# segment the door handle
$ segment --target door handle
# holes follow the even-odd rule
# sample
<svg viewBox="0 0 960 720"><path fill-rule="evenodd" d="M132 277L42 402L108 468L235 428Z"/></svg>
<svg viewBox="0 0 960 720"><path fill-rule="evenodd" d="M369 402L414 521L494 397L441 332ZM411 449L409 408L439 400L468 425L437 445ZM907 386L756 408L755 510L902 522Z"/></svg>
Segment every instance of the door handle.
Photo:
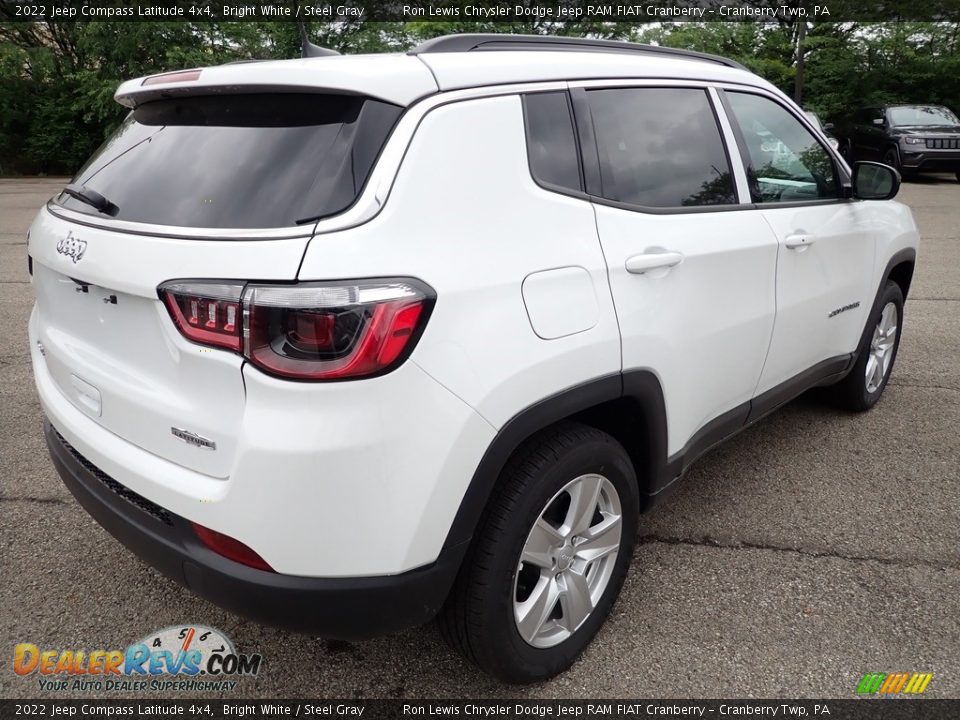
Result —
<svg viewBox="0 0 960 720"><path fill-rule="evenodd" d="M684 256L678 252L662 251L664 252L651 252L635 255L628 258L625 263L625 267L628 272L634 274L642 274L655 269L666 269L671 268L683 262Z"/></svg>
<svg viewBox="0 0 960 720"><path fill-rule="evenodd" d="M816 239L812 236L807 234L797 233L789 236L785 238L785 246L790 249L802 250L813 244Z"/></svg>

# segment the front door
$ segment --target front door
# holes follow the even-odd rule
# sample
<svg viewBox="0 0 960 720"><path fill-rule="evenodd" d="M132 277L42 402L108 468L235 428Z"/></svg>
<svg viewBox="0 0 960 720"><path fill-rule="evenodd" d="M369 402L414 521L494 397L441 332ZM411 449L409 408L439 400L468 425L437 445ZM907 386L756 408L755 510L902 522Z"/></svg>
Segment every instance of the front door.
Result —
<svg viewBox="0 0 960 720"><path fill-rule="evenodd" d="M841 169L821 142L787 106L767 94L725 90L725 103L735 127L739 130L752 198L773 231L779 244L776 277L776 321L769 353L757 390L757 396L779 388L800 388L844 369L859 340L873 300L872 277L875 251L871 225L861 202L843 198ZM787 391L778 400L790 399Z"/></svg>

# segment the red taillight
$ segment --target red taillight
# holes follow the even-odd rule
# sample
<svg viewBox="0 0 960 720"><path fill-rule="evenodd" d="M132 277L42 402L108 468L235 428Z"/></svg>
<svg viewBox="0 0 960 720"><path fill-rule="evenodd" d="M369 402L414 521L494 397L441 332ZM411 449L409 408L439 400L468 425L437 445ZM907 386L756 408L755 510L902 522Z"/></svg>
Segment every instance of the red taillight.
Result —
<svg viewBox="0 0 960 720"><path fill-rule="evenodd" d="M261 570L275 572L271 566L258 554L242 542L228 536L195 523L191 523L196 535L208 548L227 559Z"/></svg>
<svg viewBox="0 0 960 720"><path fill-rule="evenodd" d="M174 282L161 285L160 293L176 325L187 338L199 343L227 348L236 351L241 351L242 327L240 296L243 286L239 284L213 284L182 282Z"/></svg>
<svg viewBox="0 0 960 720"><path fill-rule="evenodd" d="M433 292L421 283L411 280L372 280L337 283L304 283L292 285L270 285L174 281L160 286L160 292L177 326L186 337L196 342L241 351L255 365L271 374L304 380L336 380L368 376L388 371L411 350L426 321L433 299Z"/></svg>

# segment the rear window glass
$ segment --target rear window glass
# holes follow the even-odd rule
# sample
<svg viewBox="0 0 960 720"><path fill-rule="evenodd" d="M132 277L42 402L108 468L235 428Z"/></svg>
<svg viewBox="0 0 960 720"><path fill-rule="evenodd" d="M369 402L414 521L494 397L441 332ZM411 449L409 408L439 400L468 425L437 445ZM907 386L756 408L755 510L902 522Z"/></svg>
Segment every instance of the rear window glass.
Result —
<svg viewBox="0 0 960 720"><path fill-rule="evenodd" d="M191 97L154 101L137 108L72 181L104 196L115 208L113 218L127 221L200 228L261 228L288 227L313 218L335 214L349 207L358 196L379 153L402 109L384 102L356 96L312 94L271 94ZM92 206L62 193L56 201L73 210L107 218Z"/></svg>

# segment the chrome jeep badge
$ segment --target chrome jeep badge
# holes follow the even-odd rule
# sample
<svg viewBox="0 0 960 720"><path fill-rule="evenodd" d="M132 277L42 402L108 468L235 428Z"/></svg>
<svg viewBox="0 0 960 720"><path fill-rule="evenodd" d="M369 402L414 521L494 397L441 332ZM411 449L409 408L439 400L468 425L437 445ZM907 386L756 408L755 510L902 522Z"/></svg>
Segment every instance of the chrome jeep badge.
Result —
<svg viewBox="0 0 960 720"><path fill-rule="evenodd" d="M75 264L82 258L87 247L87 241L74 237L72 231L69 231L65 237L59 241L56 247L57 252L70 258Z"/></svg>

